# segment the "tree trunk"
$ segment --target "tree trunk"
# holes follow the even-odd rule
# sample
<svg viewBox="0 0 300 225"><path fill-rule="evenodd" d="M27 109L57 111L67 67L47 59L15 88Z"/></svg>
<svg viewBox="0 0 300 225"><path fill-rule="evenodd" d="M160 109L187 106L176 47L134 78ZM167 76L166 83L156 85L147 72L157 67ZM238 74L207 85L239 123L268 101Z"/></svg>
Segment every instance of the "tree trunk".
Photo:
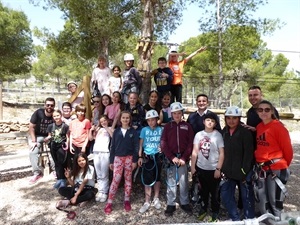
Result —
<svg viewBox="0 0 300 225"><path fill-rule="evenodd" d="M142 89L140 92L140 97L143 104L147 103L148 101L149 95L148 97L151 87L151 59L153 48L153 42L151 42L153 37L154 29L154 7L157 1L153 0L143 0L140 2L142 2L144 9L143 20L141 34L141 39L137 45L138 55L139 53L139 58L138 69L143 79Z"/></svg>

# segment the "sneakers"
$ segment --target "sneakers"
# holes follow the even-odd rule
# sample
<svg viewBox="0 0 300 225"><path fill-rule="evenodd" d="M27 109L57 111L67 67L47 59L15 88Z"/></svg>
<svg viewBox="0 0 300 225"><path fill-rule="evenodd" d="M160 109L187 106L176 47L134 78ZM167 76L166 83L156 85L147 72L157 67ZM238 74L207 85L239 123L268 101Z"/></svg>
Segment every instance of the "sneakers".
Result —
<svg viewBox="0 0 300 225"><path fill-rule="evenodd" d="M56 203L56 208L66 208L70 203L70 201L68 200L61 200Z"/></svg>
<svg viewBox="0 0 300 225"><path fill-rule="evenodd" d="M217 222L218 220L218 213L212 213L212 215L209 219L208 222Z"/></svg>
<svg viewBox="0 0 300 225"><path fill-rule="evenodd" d="M29 183L31 184L35 184L36 182L42 178L43 178L43 175L39 174L38 175L34 175L30 178Z"/></svg>
<svg viewBox="0 0 300 225"><path fill-rule="evenodd" d="M140 208L139 212L142 213L146 212L150 207L150 203L149 202L145 202L143 206Z"/></svg>
<svg viewBox="0 0 300 225"><path fill-rule="evenodd" d="M186 212L187 214L192 215L193 213L191 208L189 204L185 204L187 205L181 205L182 210Z"/></svg>
<svg viewBox="0 0 300 225"><path fill-rule="evenodd" d="M92 152L91 154L89 154L87 158L88 158L88 161L92 161L94 158L94 156Z"/></svg>
<svg viewBox="0 0 300 225"><path fill-rule="evenodd" d="M124 201L124 208L126 212L132 211L131 210L131 206L130 201Z"/></svg>
<svg viewBox="0 0 300 225"><path fill-rule="evenodd" d="M104 209L105 214L107 214L107 215L111 213L112 211L112 203L107 203Z"/></svg>
<svg viewBox="0 0 300 225"><path fill-rule="evenodd" d="M103 202L101 203L106 202L108 196L106 195L108 194L100 193L96 196L95 200L98 202Z"/></svg>
<svg viewBox="0 0 300 225"><path fill-rule="evenodd" d="M164 213L165 213L165 216L172 216L176 209L176 206L167 205L167 207Z"/></svg>
<svg viewBox="0 0 300 225"><path fill-rule="evenodd" d="M161 208L161 204L159 200L159 198L154 198L153 203L152 201L152 205L157 209L160 209Z"/></svg>
<svg viewBox="0 0 300 225"><path fill-rule="evenodd" d="M207 214L207 212L201 208L201 209L198 215L198 219L201 221L203 221Z"/></svg>

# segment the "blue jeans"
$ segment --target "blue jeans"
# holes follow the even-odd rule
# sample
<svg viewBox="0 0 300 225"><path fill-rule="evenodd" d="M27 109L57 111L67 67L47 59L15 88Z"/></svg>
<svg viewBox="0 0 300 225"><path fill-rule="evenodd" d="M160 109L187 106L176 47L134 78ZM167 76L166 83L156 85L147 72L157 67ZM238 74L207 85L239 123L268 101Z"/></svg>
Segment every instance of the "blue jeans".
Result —
<svg viewBox="0 0 300 225"><path fill-rule="evenodd" d="M228 179L222 184L221 189L221 199L225 207L226 208L230 218L233 221L237 221L241 220L238 212L237 205L235 198L235 192L237 184L240 184L241 191L241 195L243 204L244 215L245 219L250 219L254 218L255 214L254 205L254 199L253 184L250 182L244 182L236 180L230 179Z"/></svg>

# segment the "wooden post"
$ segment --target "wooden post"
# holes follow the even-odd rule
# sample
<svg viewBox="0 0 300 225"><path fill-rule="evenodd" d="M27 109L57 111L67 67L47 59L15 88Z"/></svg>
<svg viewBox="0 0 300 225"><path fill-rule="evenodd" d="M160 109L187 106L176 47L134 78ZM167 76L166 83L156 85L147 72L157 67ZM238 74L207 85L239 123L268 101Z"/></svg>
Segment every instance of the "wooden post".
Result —
<svg viewBox="0 0 300 225"><path fill-rule="evenodd" d="M2 86L2 81L0 78L0 120L3 120L3 103L2 94L2 90L3 84Z"/></svg>

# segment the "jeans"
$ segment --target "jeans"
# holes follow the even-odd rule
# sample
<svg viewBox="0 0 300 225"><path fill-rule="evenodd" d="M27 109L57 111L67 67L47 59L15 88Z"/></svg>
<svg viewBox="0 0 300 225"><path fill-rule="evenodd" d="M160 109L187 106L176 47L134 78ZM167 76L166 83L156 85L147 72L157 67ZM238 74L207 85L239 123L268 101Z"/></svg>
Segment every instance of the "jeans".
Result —
<svg viewBox="0 0 300 225"><path fill-rule="evenodd" d="M30 150L29 155L30 162L32 167L32 172L33 170L34 175L42 175L42 170L39 165L39 154L41 151L42 146L43 148L43 144L45 137L41 136L37 136L36 139L37 144L36 145L34 148L35 149ZM29 144L30 143L33 141L29 140Z"/></svg>
<svg viewBox="0 0 300 225"><path fill-rule="evenodd" d="M255 214L254 207L254 197L253 186L251 182L244 182L236 180L231 179L227 179L221 186L221 199L229 215L230 219L232 219L232 221L238 221L240 220L240 216L238 212L237 205L235 198L235 193L236 187L239 183L240 184L241 192L241 196L243 204L244 215L245 219L250 219L254 218Z"/></svg>

